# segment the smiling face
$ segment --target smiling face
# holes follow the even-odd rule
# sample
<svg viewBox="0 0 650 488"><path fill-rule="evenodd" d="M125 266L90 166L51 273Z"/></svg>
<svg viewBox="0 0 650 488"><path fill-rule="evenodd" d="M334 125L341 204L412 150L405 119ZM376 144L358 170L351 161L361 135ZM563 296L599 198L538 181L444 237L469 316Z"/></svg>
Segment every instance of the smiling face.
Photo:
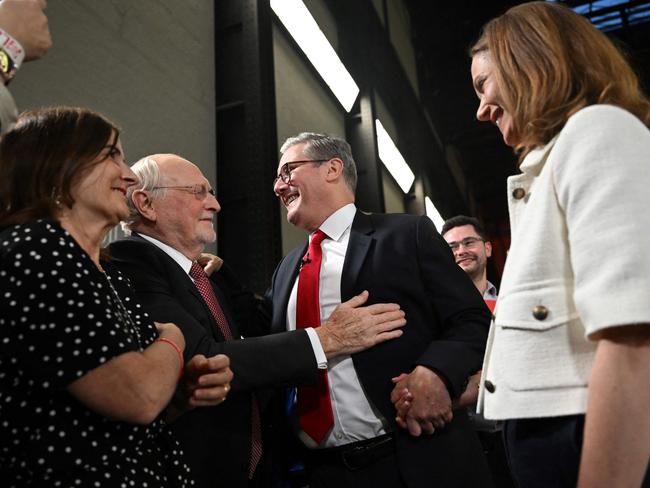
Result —
<svg viewBox="0 0 650 488"><path fill-rule="evenodd" d="M486 270L487 258L491 256L491 246L490 242L484 242L471 224L454 227L445 233L443 237L448 243L458 245L453 251L454 257L456 262L472 279L484 277ZM469 239L477 239L469 246L462 245L462 240Z"/></svg>
<svg viewBox="0 0 650 488"><path fill-rule="evenodd" d="M107 225L114 225L129 215L126 197L127 189L136 183L137 179L135 175L125 163L123 150L119 140L114 133L109 142L102 150L95 160L89 164L90 168L71 189L71 195L74 200L73 209L77 212L96 222L104 219Z"/></svg>
<svg viewBox="0 0 650 488"><path fill-rule="evenodd" d="M497 126L501 132L505 143L509 146L514 147L518 143L518 139L514 125L512 115L505 107L501 90L498 84L496 73L496 68L488 50L483 50L475 54L472 60L471 71L474 89L480 101L476 116L479 121L486 121L491 122Z"/></svg>
<svg viewBox="0 0 650 488"><path fill-rule="evenodd" d="M278 178L274 185L274 191L287 211L287 221L299 228L311 232L317 229L320 225L337 207L328 191L328 179L329 161L295 165L297 166L288 165L291 170L289 184ZM308 143L302 143L291 146L284 152L277 168L278 175L285 164L294 161L302 161L315 159L304 153Z"/></svg>
<svg viewBox="0 0 650 488"><path fill-rule="evenodd" d="M208 192L203 196L197 195L186 189L178 189L168 188L162 196L154 199L152 205L155 211L155 223L156 237L182 253L190 259L195 259L204 250L205 245L216 240L216 234L214 226L214 218L221 208L215 196ZM196 165L175 155L156 156L162 178L160 186L182 186L203 185L207 189L211 189L211 185Z"/></svg>

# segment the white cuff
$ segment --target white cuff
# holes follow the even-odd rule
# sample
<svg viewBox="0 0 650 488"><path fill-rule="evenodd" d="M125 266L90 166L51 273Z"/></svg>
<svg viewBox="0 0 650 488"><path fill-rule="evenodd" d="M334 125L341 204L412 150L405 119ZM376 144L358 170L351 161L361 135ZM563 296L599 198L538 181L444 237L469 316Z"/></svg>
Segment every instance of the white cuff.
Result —
<svg viewBox="0 0 650 488"><path fill-rule="evenodd" d="M310 340L312 347L317 363L318 369L327 369L327 359L315 329L310 327L305 329Z"/></svg>

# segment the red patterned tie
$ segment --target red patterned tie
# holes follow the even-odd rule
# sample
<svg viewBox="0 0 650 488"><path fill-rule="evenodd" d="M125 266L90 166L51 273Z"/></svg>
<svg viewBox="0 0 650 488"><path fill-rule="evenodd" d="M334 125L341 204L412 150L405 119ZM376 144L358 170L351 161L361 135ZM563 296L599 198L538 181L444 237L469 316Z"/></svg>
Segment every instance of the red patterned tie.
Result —
<svg viewBox="0 0 650 488"><path fill-rule="evenodd" d="M193 261L190 271L190 276L193 278L199 292L208 306L219 329L226 340L232 340L233 336L227 319L215 295L209 280L202 266ZM254 394L251 394L251 457L249 465L249 479L252 479L253 475L262 455L261 422L258 403Z"/></svg>
<svg viewBox="0 0 650 488"><path fill-rule="evenodd" d="M211 312L223 337L227 340L232 340L233 336L229 324L219 303L216 298L208 277L205 272L202 266L195 262L193 262L190 271L190 275L193 279L198 290Z"/></svg>
<svg viewBox="0 0 650 488"><path fill-rule="evenodd" d="M327 237L321 230L317 230L312 236L307 253L303 258L299 276L297 295L296 324L297 329L320 326L319 285L320 270L322 258L321 241ZM299 387L297 394L297 411L301 429L319 444L334 425L332 407L330 398L328 377L326 369L321 369L318 384L314 386Z"/></svg>

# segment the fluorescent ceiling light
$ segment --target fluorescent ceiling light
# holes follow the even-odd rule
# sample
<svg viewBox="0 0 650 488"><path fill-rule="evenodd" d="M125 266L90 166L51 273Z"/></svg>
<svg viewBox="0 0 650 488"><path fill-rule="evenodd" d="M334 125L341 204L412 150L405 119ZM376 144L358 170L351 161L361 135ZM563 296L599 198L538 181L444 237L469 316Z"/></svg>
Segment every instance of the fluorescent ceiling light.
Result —
<svg viewBox="0 0 650 488"><path fill-rule="evenodd" d="M441 232L444 224L444 220L438 211L429 197L427 196L425 199L425 204L426 214L433 222L438 232Z"/></svg>
<svg viewBox="0 0 650 488"><path fill-rule="evenodd" d="M376 128L379 158L396 181L404 193L408 193L415 179L414 174L397 148L389 135L384 128L379 119L375 119Z"/></svg>
<svg viewBox="0 0 650 488"><path fill-rule="evenodd" d="M359 93L358 87L319 27L302 0L271 0L271 7L275 13L335 95L346 111L350 111Z"/></svg>

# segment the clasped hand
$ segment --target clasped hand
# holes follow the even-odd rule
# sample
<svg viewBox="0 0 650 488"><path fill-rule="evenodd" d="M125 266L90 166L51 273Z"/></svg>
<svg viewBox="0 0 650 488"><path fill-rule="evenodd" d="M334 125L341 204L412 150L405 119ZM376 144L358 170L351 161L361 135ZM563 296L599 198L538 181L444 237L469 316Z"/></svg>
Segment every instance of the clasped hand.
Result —
<svg viewBox="0 0 650 488"><path fill-rule="evenodd" d="M409 374L403 374L391 380L396 384L391 394L391 400L395 406L397 412L396 421L400 427L408 430L411 435L416 436L423 434L433 434L436 429L441 429L453 419L451 398L444 382L435 372L423 366L418 366Z"/></svg>
<svg viewBox="0 0 650 488"><path fill-rule="evenodd" d="M233 378L233 373L229 367L230 361L228 357L222 354L207 358L200 354L195 356L185 365L185 372L179 384L177 393L181 394L188 408L217 405L225 401L230 388L230 383Z"/></svg>
<svg viewBox="0 0 650 488"><path fill-rule="evenodd" d="M409 374L404 373L392 379L395 386L391 394L391 400L395 406L397 414L396 419L398 426L408 430L411 435L418 436L423 433L433 434L436 429L441 429L453 419L453 409L465 407L476 404L478 393L478 386L481 376L481 370L469 378L467 386L459 398L452 402L447 387L440 377L433 371L423 366L418 366Z"/></svg>

